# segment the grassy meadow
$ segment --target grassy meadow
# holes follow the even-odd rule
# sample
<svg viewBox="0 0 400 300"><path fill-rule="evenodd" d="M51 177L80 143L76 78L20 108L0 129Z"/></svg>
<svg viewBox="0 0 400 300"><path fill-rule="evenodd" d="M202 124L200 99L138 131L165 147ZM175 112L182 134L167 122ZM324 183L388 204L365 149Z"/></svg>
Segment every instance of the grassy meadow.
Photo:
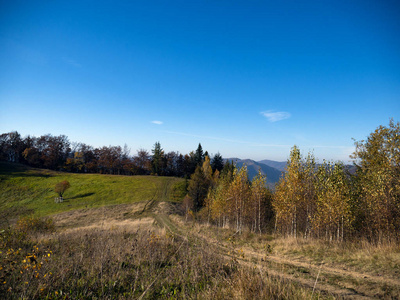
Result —
<svg viewBox="0 0 400 300"><path fill-rule="evenodd" d="M12 213L14 215L34 214L38 216L45 216L70 210L98 207L108 205L124 204L150 200L161 201L178 201L182 198L182 194L179 190L185 180L179 178L171 177L141 176L126 176L91 174L79 174L56 172L48 170L31 168L21 165L0 162L0 206L4 214ZM54 191L55 184L64 180L69 181L71 186L65 193L63 203L55 203L54 199L58 196Z"/></svg>

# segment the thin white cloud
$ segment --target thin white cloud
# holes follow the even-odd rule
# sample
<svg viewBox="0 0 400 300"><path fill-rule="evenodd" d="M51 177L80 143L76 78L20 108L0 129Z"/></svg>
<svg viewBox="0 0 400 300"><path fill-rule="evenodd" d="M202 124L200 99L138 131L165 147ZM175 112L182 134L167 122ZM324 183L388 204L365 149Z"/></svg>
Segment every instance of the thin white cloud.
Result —
<svg viewBox="0 0 400 300"><path fill-rule="evenodd" d="M153 121L150 122L157 125L162 125L163 123L164 122L157 120L155 120Z"/></svg>
<svg viewBox="0 0 400 300"><path fill-rule="evenodd" d="M271 110L269 110L267 111L261 112L261 116L262 115L267 118L269 122L275 122L290 118L291 116L292 115L288 112L275 112Z"/></svg>

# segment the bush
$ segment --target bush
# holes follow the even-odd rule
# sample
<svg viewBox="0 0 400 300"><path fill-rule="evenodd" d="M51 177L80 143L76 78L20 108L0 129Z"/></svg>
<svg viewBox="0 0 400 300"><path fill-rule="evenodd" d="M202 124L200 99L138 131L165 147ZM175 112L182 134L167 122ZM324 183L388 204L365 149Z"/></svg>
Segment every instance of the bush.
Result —
<svg viewBox="0 0 400 300"><path fill-rule="evenodd" d="M32 216L21 217L17 222L16 227L15 227L18 231L26 233L40 233L53 232L55 229L54 223L52 219L50 218L46 218L44 219Z"/></svg>

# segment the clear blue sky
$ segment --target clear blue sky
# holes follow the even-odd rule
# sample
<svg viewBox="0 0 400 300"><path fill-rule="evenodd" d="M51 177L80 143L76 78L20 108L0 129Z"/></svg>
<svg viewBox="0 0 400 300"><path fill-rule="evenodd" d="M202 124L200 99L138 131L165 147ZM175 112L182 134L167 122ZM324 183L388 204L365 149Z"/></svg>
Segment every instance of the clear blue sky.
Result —
<svg viewBox="0 0 400 300"><path fill-rule="evenodd" d="M65 134L73 141L82 142L95 146L128 144L133 154L140 148L151 149L157 140L166 151L186 153L197 148L199 141L209 153L219 152L225 157L286 160L293 145L297 144L305 154L312 149L318 159L347 160L353 149L353 139L362 140L380 125L388 125L389 119L400 120L400 5L398 1L186 1L0 1L0 133L18 130L22 135Z"/></svg>

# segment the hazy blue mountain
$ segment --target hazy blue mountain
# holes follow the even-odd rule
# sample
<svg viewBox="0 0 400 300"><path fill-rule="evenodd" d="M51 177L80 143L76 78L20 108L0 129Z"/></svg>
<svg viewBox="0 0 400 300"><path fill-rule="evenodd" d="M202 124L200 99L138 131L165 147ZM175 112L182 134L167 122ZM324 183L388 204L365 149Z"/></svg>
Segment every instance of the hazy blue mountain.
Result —
<svg viewBox="0 0 400 300"><path fill-rule="evenodd" d="M235 165L239 168L243 166L243 164L246 164L248 171L248 175L250 180L252 180L257 174L259 169L261 169L262 174L267 176L267 182L269 186L273 186L276 182L278 182L280 177L282 173L281 171L275 168L269 166L265 164L248 159L230 158L224 160L232 161L237 164Z"/></svg>
<svg viewBox="0 0 400 300"><path fill-rule="evenodd" d="M242 167L245 163L247 166L249 179L251 180L257 175L259 168L263 174L267 176L267 183L269 187L273 188L280 178L285 170L287 162L281 162L269 160L264 160L256 162L256 161L248 159L233 158L223 159L226 161L232 161L236 164L238 168ZM350 174L355 174L356 168L354 165L345 165L345 167ZM315 166L317 167L320 165L318 164Z"/></svg>
<svg viewBox="0 0 400 300"><path fill-rule="evenodd" d="M258 161L258 162L277 169L283 172L284 171L287 164L287 162L281 162L270 160L260 160L262 161ZM357 168L353 165L348 164L344 167L352 174L354 174L356 169ZM317 162L316 167L317 167L321 164L319 164Z"/></svg>
<svg viewBox="0 0 400 300"><path fill-rule="evenodd" d="M258 161L258 163L261 163L266 165L272 167L281 171L284 171L285 168L287 163L286 161L282 162L281 162L270 160L265 159L265 160Z"/></svg>

